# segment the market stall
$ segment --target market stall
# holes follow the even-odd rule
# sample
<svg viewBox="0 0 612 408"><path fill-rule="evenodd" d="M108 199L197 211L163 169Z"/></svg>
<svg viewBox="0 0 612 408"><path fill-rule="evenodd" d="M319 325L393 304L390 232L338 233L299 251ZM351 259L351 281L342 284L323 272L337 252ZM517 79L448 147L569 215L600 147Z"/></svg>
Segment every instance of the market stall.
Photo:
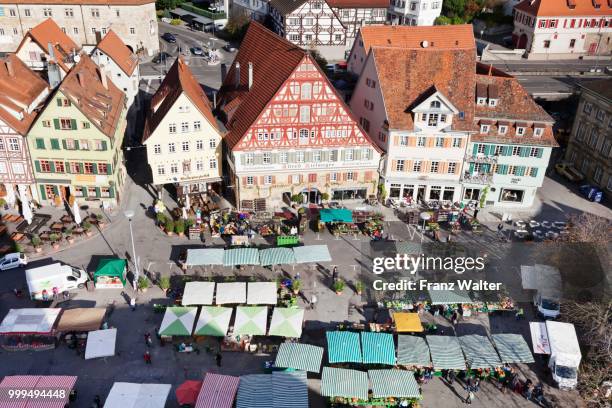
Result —
<svg viewBox="0 0 612 408"><path fill-rule="evenodd" d="M63 333L76 332L90 332L101 328L107 310L103 308L76 308L74 309L66 309L62 312L57 325L57 332Z"/></svg>
<svg viewBox="0 0 612 408"><path fill-rule="evenodd" d="M24 309L10 309L0 325L0 340L4 349L10 351L36 350L37 351L55 349L56 342L55 333L56 335L55 325L61 311L61 308L26 308Z"/></svg>
<svg viewBox="0 0 612 408"><path fill-rule="evenodd" d="M104 408L160 408L164 408L171 388L171 384L145 384L135 383L115 382L112 387L105 401Z"/></svg>
<svg viewBox="0 0 612 408"><path fill-rule="evenodd" d="M282 343L277 354L275 362L275 366L281 368L288 368L296 370L301 370L310 372L319 373L323 356L324 350L322 347L307 344L297 343Z"/></svg>
<svg viewBox="0 0 612 408"><path fill-rule="evenodd" d="M362 363L363 360L362 355L359 333L344 331L327 331L326 335L328 347L328 359L329 363Z"/></svg>
<svg viewBox="0 0 612 408"><path fill-rule="evenodd" d="M421 399L421 395L419 391L419 386L414 376L414 372L394 369L384 369L382 370L368 370L368 375L371 381L372 397L375 399L383 399L382 403L388 402L397 404L399 399L407 402L412 399Z"/></svg>
<svg viewBox="0 0 612 408"><path fill-rule="evenodd" d="M466 358L466 363L471 370L481 368L481 369L500 367L502 363L495 349L488 338L487 336L473 335L466 335L458 337L462 349Z"/></svg>
<svg viewBox="0 0 612 408"><path fill-rule="evenodd" d="M363 354L363 364L376 364L395 365L396 361L395 349L395 345L392 334L388 333L366 332L360 332L361 342L361 347Z"/></svg>
<svg viewBox="0 0 612 408"><path fill-rule="evenodd" d="M195 408L232 408L240 380L240 378L232 376L209 373L206 373L199 393L196 401Z"/></svg>
<svg viewBox="0 0 612 408"><path fill-rule="evenodd" d="M60 376L18 375L16 376L5 376L0 384L0 394L2 397L0 404L3 408L35 408L39 407L50 408L60 408L68 405L70 393L73 390L77 380L77 376ZM9 390L18 391L27 391L26 395L12 401L9 400ZM46 402L40 395L45 395L49 396Z"/></svg>
<svg viewBox="0 0 612 408"><path fill-rule="evenodd" d="M271 374L254 374L241 376L237 395L236 408L308 408L308 387L306 373L302 371L276 371Z"/></svg>
<svg viewBox="0 0 612 408"><path fill-rule="evenodd" d="M327 262L331 262L332 259L328 249L327 245L311 245L307 246L296 247L292 248L294 252L295 262L298 264L306 263Z"/></svg>
<svg viewBox="0 0 612 408"><path fill-rule="evenodd" d="M510 333L501 333L499 334L494 334L491 336L493 343L499 354L502 363L533 363L534 359L528 345L522 335Z"/></svg>
<svg viewBox="0 0 612 408"><path fill-rule="evenodd" d="M222 236L241 235L245 235L252 230L249 219L249 214L241 212L215 212L210 214L210 227L213 238Z"/></svg>
<svg viewBox="0 0 612 408"><path fill-rule="evenodd" d="M215 282L207 282L194 281L185 283L185 286L182 298L181 303L184 306L212 305L214 296L215 286Z"/></svg>
<svg viewBox="0 0 612 408"><path fill-rule="evenodd" d="M233 329L230 329L230 333L225 337L221 345L222 350L229 351L248 351L253 352L257 351L260 347L263 348L265 344L255 343L252 336L265 336L267 327L268 317L268 308L264 306L238 306L236 311Z"/></svg>
<svg viewBox="0 0 612 408"><path fill-rule="evenodd" d="M186 266L198 266L219 265L223 265L224 249L220 248L202 248L198 249L187 249L187 255L185 263Z"/></svg>
<svg viewBox="0 0 612 408"><path fill-rule="evenodd" d="M94 275L94 279L95 287L99 289L116 288L123 288L126 282L127 268L127 262L123 259L110 258L100 259Z"/></svg>
<svg viewBox="0 0 612 408"><path fill-rule="evenodd" d="M455 336L426 336L430 351L434 370L443 370L447 369L460 370L466 370L465 360L459 342Z"/></svg>
<svg viewBox="0 0 612 408"><path fill-rule="evenodd" d="M202 387L203 381L191 380L187 380L178 386L175 391L175 396L177 401L180 406L187 405L191 406L195 405L199 394Z"/></svg>
<svg viewBox="0 0 612 408"><path fill-rule="evenodd" d="M252 305L276 305L278 300L278 291L276 282L249 282L247 286L247 304Z"/></svg>
<svg viewBox="0 0 612 408"><path fill-rule="evenodd" d="M429 347L423 338L410 335L398 335L397 361L398 365L401 365L410 367L414 366L419 367L427 367L431 366L431 360Z"/></svg>
<svg viewBox="0 0 612 408"><path fill-rule="evenodd" d="M194 336L207 336L222 337L226 336L229 327L230 321L233 311L233 309L228 307L210 306L201 306L200 313L194 331Z"/></svg>
<svg viewBox="0 0 612 408"><path fill-rule="evenodd" d="M268 374L251 374L242 376L240 378L236 401L236 408L269 408L273 405L272 396L272 375Z"/></svg>
<svg viewBox="0 0 612 408"><path fill-rule="evenodd" d="M224 250L223 264L225 266L233 266L256 265L260 265L260 260L259 253L258 249L254 248L236 248L232 249Z"/></svg>
<svg viewBox="0 0 612 408"><path fill-rule="evenodd" d="M399 333L410 332L423 332L423 326L418 313L398 312L391 312L391 316L395 327L395 332Z"/></svg>
<svg viewBox="0 0 612 408"><path fill-rule="evenodd" d="M268 334L270 336L279 336L289 338L297 338L301 337L304 315L304 309L296 308L289 308L275 307L273 311L272 318Z"/></svg>
<svg viewBox="0 0 612 408"><path fill-rule="evenodd" d="M324 367L322 372L321 385L321 395L327 397L332 398L333 401L350 403L355 400L368 400L368 395L369 383L367 373L356 370L328 367ZM339 400L336 398L347 398L348 401Z"/></svg>
<svg viewBox="0 0 612 408"><path fill-rule="evenodd" d="M171 338L175 336L191 336L197 312L197 308L193 307L167 307L159 330L159 334L162 338Z"/></svg>
<svg viewBox="0 0 612 408"><path fill-rule="evenodd" d="M219 305L226 304L241 304L246 302L246 290L247 286L246 282L226 282L222 283L217 283L216 287L216 291L215 304Z"/></svg>
<svg viewBox="0 0 612 408"><path fill-rule="evenodd" d="M263 249L259 251L260 261L261 266L286 265L295 264L295 257L294 252L292 248L280 247L273 248Z"/></svg>
<svg viewBox="0 0 612 408"><path fill-rule="evenodd" d="M116 339L117 335L117 331L116 327L111 329L99 330L89 332L85 353L85 359L101 358L113 356L115 355Z"/></svg>

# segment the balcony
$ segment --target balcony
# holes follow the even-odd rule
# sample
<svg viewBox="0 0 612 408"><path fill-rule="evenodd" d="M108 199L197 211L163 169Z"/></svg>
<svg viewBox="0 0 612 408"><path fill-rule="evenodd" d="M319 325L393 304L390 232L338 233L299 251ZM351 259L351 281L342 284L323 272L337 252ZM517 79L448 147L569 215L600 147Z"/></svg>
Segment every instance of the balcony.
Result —
<svg viewBox="0 0 612 408"><path fill-rule="evenodd" d="M491 156L477 155L472 155L466 154L465 159L466 162L480 163L495 164L498 162L498 155Z"/></svg>
<svg viewBox="0 0 612 408"><path fill-rule="evenodd" d="M465 172L462 178L463 183L464 182L476 184L481 184L485 185L491 183L493 178L493 174L491 173L478 173L470 174L469 172Z"/></svg>

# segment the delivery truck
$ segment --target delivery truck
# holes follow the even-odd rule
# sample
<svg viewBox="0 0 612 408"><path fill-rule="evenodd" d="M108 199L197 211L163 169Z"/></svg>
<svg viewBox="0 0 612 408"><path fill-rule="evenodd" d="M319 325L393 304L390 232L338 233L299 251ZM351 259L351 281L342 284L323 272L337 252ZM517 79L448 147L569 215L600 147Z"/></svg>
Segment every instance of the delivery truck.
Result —
<svg viewBox="0 0 612 408"><path fill-rule="evenodd" d="M581 353L575 329L573 324L548 320L546 323L546 328L550 350L549 366L554 380L558 385L560 389L574 389L577 385L578 370L581 359Z"/></svg>
<svg viewBox="0 0 612 408"><path fill-rule="evenodd" d="M43 292L45 289L50 299L53 294L53 289L56 288L58 293L78 288L84 288L86 283L89 279L88 274L83 270L57 262L52 264L34 268L27 269L25 272L26 279L29 290L30 296L32 300L43 300Z"/></svg>

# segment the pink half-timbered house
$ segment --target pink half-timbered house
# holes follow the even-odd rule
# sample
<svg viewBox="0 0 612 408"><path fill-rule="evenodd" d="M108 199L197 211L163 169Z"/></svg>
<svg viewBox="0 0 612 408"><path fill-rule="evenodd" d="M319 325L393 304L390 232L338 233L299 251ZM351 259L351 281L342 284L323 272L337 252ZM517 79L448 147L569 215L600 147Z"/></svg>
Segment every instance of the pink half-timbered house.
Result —
<svg viewBox="0 0 612 408"><path fill-rule="evenodd" d="M306 202L318 203L326 196L335 200L361 200L376 192L380 151L356 121L349 109L335 91L321 70L307 52L268 30L256 22L251 23L239 52L224 81L220 93L218 109L228 132L225 138L229 182L235 190L237 206L243 209L275 208L288 202L292 196L299 195Z"/></svg>

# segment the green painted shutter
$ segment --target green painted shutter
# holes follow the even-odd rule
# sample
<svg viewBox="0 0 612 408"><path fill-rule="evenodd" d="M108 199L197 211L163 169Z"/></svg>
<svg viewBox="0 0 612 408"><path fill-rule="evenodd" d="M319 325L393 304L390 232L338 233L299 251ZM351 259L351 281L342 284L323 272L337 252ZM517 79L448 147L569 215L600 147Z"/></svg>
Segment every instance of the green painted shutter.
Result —
<svg viewBox="0 0 612 408"><path fill-rule="evenodd" d="M36 148L44 150L45 148L45 143L44 139L40 138L36 138L35 140L36 144Z"/></svg>
<svg viewBox="0 0 612 408"><path fill-rule="evenodd" d="M45 187L44 185L40 185L40 191L42 200L46 200L46 194Z"/></svg>
<svg viewBox="0 0 612 408"><path fill-rule="evenodd" d="M62 140L62 146L64 150L67 150L67 144L66 140Z"/></svg>
<svg viewBox="0 0 612 408"><path fill-rule="evenodd" d="M97 163L92 163L92 168L93 174L98 174L98 167Z"/></svg>
<svg viewBox="0 0 612 408"><path fill-rule="evenodd" d="M60 144L58 139L50 139L51 145L51 149L54 150L59 150L60 148Z"/></svg>
<svg viewBox="0 0 612 408"><path fill-rule="evenodd" d="M487 156L489 155L490 147L490 145L486 144L484 146L484 155Z"/></svg>
<svg viewBox="0 0 612 408"><path fill-rule="evenodd" d="M526 171L526 167L524 166L520 166L519 170L519 174L520 176L524 176Z"/></svg>
<svg viewBox="0 0 612 408"><path fill-rule="evenodd" d="M531 170L531 176L533 177L537 177L538 169L539 168L532 167Z"/></svg>
<svg viewBox="0 0 612 408"><path fill-rule="evenodd" d="M474 169L474 163L472 163L474 162L470 163L469 168L469 172L470 174L473 173Z"/></svg>
<svg viewBox="0 0 612 408"><path fill-rule="evenodd" d="M100 197L101 196L100 187L95 187L96 193L96 197Z"/></svg>
<svg viewBox="0 0 612 408"><path fill-rule="evenodd" d="M56 172L55 171L55 163L53 161L49 161L50 171L52 173Z"/></svg>
<svg viewBox="0 0 612 408"><path fill-rule="evenodd" d="M54 120L53 118L54 128L57 130L61 129L60 128L60 123L59 119L55 118Z"/></svg>
<svg viewBox="0 0 612 408"><path fill-rule="evenodd" d="M75 150L79 150L79 141L77 140L74 141Z"/></svg>
<svg viewBox="0 0 612 408"><path fill-rule="evenodd" d="M83 195L84 198L88 197L88 192L87 187L83 186L84 187L81 187Z"/></svg>
<svg viewBox="0 0 612 408"><path fill-rule="evenodd" d="M543 148L537 148L537 157L540 158L543 156Z"/></svg>
<svg viewBox="0 0 612 408"><path fill-rule="evenodd" d="M63 98L56 98L57 106L61 107L62 105L63 107L62 99Z"/></svg>
<svg viewBox="0 0 612 408"><path fill-rule="evenodd" d="M112 175L112 165L110 162L107 166L107 173L108 175Z"/></svg>
<svg viewBox="0 0 612 408"><path fill-rule="evenodd" d="M502 155L505 156L509 156L511 153L511 147L509 146L503 146L502 151Z"/></svg>
<svg viewBox="0 0 612 408"><path fill-rule="evenodd" d="M109 196L110 198L114 198L115 196L115 190L114 186L109 186Z"/></svg>
<svg viewBox="0 0 612 408"><path fill-rule="evenodd" d="M484 174L489 173L490 169L490 164L488 163L486 163L482 165L482 170Z"/></svg>
<svg viewBox="0 0 612 408"><path fill-rule="evenodd" d="M84 164L82 163L78 163L79 169L79 173L82 174L84 173Z"/></svg>
<svg viewBox="0 0 612 408"><path fill-rule="evenodd" d="M73 130L77 130L77 121L75 119L71 119L71 129Z"/></svg>
<svg viewBox="0 0 612 408"><path fill-rule="evenodd" d="M57 185L55 185L54 184L53 189L55 195L59 195L59 189Z"/></svg>
<svg viewBox="0 0 612 408"><path fill-rule="evenodd" d="M473 155L476 155L478 151L478 144L475 143L473 146Z"/></svg>
<svg viewBox="0 0 612 408"><path fill-rule="evenodd" d="M66 161L65 164L64 163L66 173L71 173L71 171L70 162Z"/></svg>
<svg viewBox="0 0 612 408"><path fill-rule="evenodd" d="M40 173L41 171L40 161L39 160L35 160L34 162L35 166L35 170ZM41 187L43 187L42 185Z"/></svg>
<svg viewBox="0 0 612 408"><path fill-rule="evenodd" d="M107 149L107 142L103 140L101 142L103 152L104 151L108 150Z"/></svg>

